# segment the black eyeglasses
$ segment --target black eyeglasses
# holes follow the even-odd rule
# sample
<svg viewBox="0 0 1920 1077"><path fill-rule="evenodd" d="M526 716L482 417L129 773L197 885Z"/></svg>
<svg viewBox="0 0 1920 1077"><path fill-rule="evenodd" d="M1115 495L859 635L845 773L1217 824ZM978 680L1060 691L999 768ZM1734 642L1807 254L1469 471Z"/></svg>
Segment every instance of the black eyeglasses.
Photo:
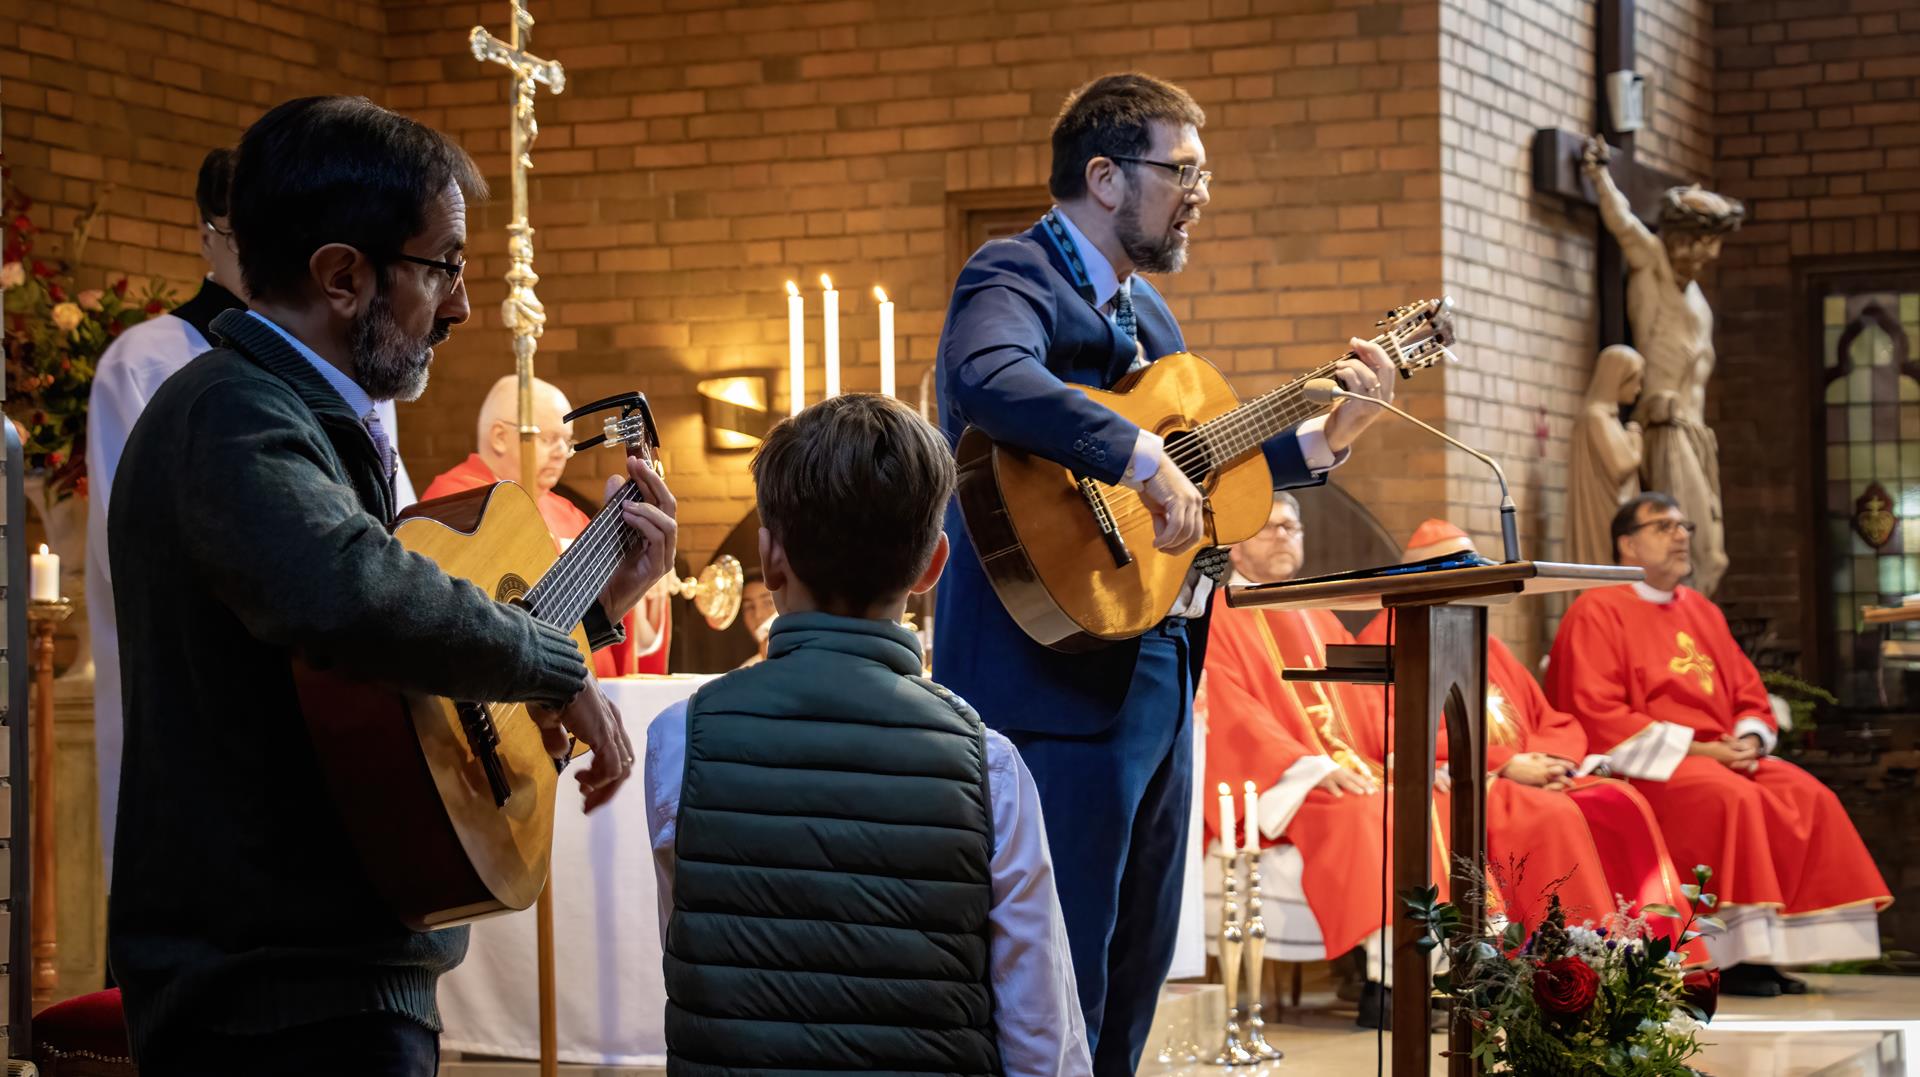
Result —
<svg viewBox="0 0 1920 1077"><path fill-rule="evenodd" d="M1130 156L1110 155L1109 159L1117 161L1150 165L1176 172L1179 185L1185 191L1193 191L1202 185L1210 185L1212 173L1191 164L1180 164Z"/></svg>
<svg viewBox="0 0 1920 1077"><path fill-rule="evenodd" d="M1678 521L1668 518L1641 522L1630 529L1629 533L1633 533L1649 527L1655 528L1660 535L1671 535L1676 529L1682 530L1690 536L1697 532L1697 526L1694 522L1682 520Z"/></svg>
<svg viewBox="0 0 1920 1077"><path fill-rule="evenodd" d="M459 280L465 265L464 261L457 263L430 259L401 253L397 256L401 260L439 270L446 275L449 288Z"/></svg>

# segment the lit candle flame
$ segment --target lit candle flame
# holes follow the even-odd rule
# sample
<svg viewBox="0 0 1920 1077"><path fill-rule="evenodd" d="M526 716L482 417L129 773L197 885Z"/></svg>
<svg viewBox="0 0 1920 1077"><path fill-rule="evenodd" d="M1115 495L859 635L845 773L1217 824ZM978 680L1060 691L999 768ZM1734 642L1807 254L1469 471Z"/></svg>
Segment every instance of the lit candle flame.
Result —
<svg viewBox="0 0 1920 1077"><path fill-rule="evenodd" d="M1231 795L1231 787L1225 782L1219 782L1218 791L1220 795L1225 796Z"/></svg>
<svg viewBox="0 0 1920 1077"><path fill-rule="evenodd" d="M799 293L798 287L794 281L788 280L785 285L789 296L797 296Z"/></svg>
<svg viewBox="0 0 1920 1077"><path fill-rule="evenodd" d="M820 278L821 286L827 290L833 290L833 284L828 274L823 273Z"/></svg>
<svg viewBox="0 0 1920 1077"><path fill-rule="evenodd" d="M874 296L878 302L885 303L889 301L887 294L883 287L876 285L873 290Z"/></svg>
<svg viewBox="0 0 1920 1077"><path fill-rule="evenodd" d="M40 544L38 552L42 555L46 555L50 553L49 548L45 543Z"/></svg>

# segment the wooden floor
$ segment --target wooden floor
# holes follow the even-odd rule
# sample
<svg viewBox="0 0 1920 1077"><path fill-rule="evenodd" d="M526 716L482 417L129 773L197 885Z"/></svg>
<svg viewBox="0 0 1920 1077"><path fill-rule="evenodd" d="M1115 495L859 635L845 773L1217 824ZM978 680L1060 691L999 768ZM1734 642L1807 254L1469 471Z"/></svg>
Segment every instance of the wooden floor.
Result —
<svg viewBox="0 0 1920 1077"><path fill-rule="evenodd" d="M1710 1045L1697 1066L1714 1077L1920 1077L1920 977L1812 976L1812 995L1766 1000L1728 998L1702 1039ZM1283 1077L1290 1074L1326 1074L1332 1077L1359 1077L1376 1072L1375 1034L1354 1027L1352 1005L1339 1003L1326 990L1308 990L1298 1010L1288 1010L1267 1024L1267 1038L1286 1055L1279 1063L1234 1068L1238 1077ZM1215 1028L1219 991L1175 984L1158 1027L1162 1039L1151 1046L1140 1072L1151 1077L1211 1077L1224 1071L1221 1067L1160 1061L1157 1056L1174 1040L1200 1038L1181 1029L1189 1011L1209 1028ZM451 1059L442 1068L445 1077L535 1077L538 1066L528 1062ZM562 1077L656 1077L663 1069L562 1065ZM1445 1072L1437 1057L1443 1041L1435 1036L1435 1075ZM1216 1031L1207 1046L1219 1049Z"/></svg>

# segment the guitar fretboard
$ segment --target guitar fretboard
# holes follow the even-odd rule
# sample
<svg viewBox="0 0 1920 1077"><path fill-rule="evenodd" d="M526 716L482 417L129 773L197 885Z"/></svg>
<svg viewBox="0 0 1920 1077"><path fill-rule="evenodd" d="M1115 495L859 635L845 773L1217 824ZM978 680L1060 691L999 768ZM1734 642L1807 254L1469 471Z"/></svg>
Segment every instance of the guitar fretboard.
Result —
<svg viewBox="0 0 1920 1077"><path fill-rule="evenodd" d="M639 495L637 484L629 480L561 555L546 574L524 597L531 612L542 621L569 631L578 624L609 579L620 560L637 539L621 518L621 506Z"/></svg>

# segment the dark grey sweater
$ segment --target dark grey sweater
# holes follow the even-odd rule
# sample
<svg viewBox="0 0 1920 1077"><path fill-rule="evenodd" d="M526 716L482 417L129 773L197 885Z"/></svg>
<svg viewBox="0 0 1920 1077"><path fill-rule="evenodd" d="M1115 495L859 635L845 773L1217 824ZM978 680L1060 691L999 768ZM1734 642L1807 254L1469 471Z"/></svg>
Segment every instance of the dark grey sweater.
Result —
<svg viewBox="0 0 1920 1077"><path fill-rule="evenodd" d="M112 492L109 537L123 668L125 744L109 922L110 961L122 986L135 1054L157 1040L188 1043L200 1031L266 1032L369 1011L401 1014L436 1030L435 981L465 955L465 928L418 934L403 927L379 902L329 800L295 693L290 658L395 687L470 700L554 702L568 698L583 686L586 669L568 636L446 574L390 537L395 506L370 437L343 400L288 342L243 311L228 311L212 322L219 344L163 383L131 433ZM618 635L598 616L588 626L597 643Z"/></svg>

